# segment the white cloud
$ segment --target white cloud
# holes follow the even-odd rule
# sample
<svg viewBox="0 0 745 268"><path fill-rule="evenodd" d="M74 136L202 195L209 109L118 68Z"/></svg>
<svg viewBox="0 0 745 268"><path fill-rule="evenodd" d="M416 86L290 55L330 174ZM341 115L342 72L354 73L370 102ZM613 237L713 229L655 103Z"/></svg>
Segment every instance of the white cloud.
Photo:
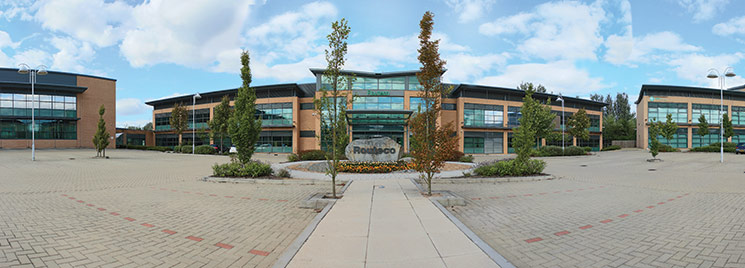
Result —
<svg viewBox="0 0 745 268"><path fill-rule="evenodd" d="M745 16L741 17L733 18L728 21L729 22L724 23L720 23L713 26L712 31L713 33L721 36L725 36L737 34L745 34Z"/></svg>
<svg viewBox="0 0 745 268"><path fill-rule="evenodd" d="M38 49L29 49L18 53L14 54L10 61L9 65L13 67L17 67L21 63L25 63L31 65L31 67L35 67L35 64L44 64L48 66L48 64L51 60L51 56L48 52Z"/></svg>
<svg viewBox="0 0 745 268"><path fill-rule="evenodd" d="M116 109L117 117L126 116L140 115L149 114L152 110L152 108L144 103L143 101L137 98L125 98L123 99L118 99L116 102Z"/></svg>
<svg viewBox="0 0 745 268"><path fill-rule="evenodd" d="M722 11L728 6L729 0L678 0L678 4L689 12L693 14L693 22L700 22L708 20L713 18L718 13Z"/></svg>
<svg viewBox="0 0 745 268"><path fill-rule="evenodd" d="M7 32L0 30L0 49L6 47L13 48L13 49L17 48L20 44L20 42L13 42L10 36Z"/></svg>
<svg viewBox="0 0 745 268"><path fill-rule="evenodd" d="M113 2L109 3L99 0L50 0L43 3L35 14L35 19L40 22L45 29L63 32L83 41L90 42L102 47L114 45L122 38L130 23L129 19L133 8L122 2Z"/></svg>
<svg viewBox="0 0 745 268"><path fill-rule="evenodd" d="M447 82L464 82L469 83L478 78L481 78L484 74L494 70L498 67L504 66L507 61L510 57L509 53L478 55L475 55L464 53L458 53L456 54L448 55L446 59L448 64L446 66L448 70L443 76L443 80Z"/></svg>
<svg viewBox="0 0 745 268"><path fill-rule="evenodd" d="M521 13L510 17L500 18L491 23L482 24L479 29L480 33L491 36L506 34L521 34L527 38L517 45L517 50L529 56L536 57L547 60L568 59L585 59L596 60L595 52L604 40L600 33L601 25L607 18L606 13L602 6L602 1L587 5L577 2L550 2L539 5L532 13Z"/></svg>
<svg viewBox="0 0 745 268"><path fill-rule="evenodd" d="M687 52L701 51L703 48L685 43L679 35L672 32L666 31L664 32L652 33L639 38L633 38L628 35L621 36L613 35L608 38L605 45L608 49L604 57L606 61L615 64L626 64L634 67L636 63L648 63L661 60L668 58L672 55Z"/></svg>
<svg viewBox="0 0 745 268"><path fill-rule="evenodd" d="M450 7L453 8L454 12L459 13L459 23L467 23L479 19L483 16L486 11L488 11L495 2L495 0L445 0L446 4Z"/></svg>
<svg viewBox="0 0 745 268"><path fill-rule="evenodd" d="M739 53L727 54L722 54L714 56L708 56L695 53L681 56L668 62L673 68L678 77L692 82L696 85L701 85L719 88L716 79L710 79L706 78L709 68L715 68L720 70L718 71L723 71L723 67L728 66L733 66L745 58L745 54L738 52ZM745 84L745 80L739 77L732 78L727 78L727 83L731 86L741 84Z"/></svg>
<svg viewBox="0 0 745 268"><path fill-rule="evenodd" d="M100 75L103 75L99 71L93 70L87 67L92 61L95 55L95 51L89 43L76 40L72 38L65 38L55 37L51 39L51 44L59 51L52 56L52 63L49 68L59 70Z"/></svg>
<svg viewBox="0 0 745 268"><path fill-rule="evenodd" d="M496 76L490 76L477 80L476 83L485 85L512 88L516 88L521 82L530 82L544 85L549 92L561 93L568 96L581 95L585 95L612 86L604 83L603 78L597 77L591 77L589 73L585 70L579 69L570 61L556 61L547 63L533 63L509 65L505 67L503 72Z"/></svg>

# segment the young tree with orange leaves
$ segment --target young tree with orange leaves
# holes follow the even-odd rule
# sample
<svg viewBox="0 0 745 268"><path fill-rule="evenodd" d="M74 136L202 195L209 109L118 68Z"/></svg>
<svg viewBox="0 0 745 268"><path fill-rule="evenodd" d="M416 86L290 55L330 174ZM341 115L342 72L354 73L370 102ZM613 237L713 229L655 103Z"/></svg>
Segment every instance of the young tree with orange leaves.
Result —
<svg viewBox="0 0 745 268"><path fill-rule="evenodd" d="M412 133L411 144L411 152L416 171L422 173L421 177L426 181L428 189L428 195L432 195L431 184L434 176L444 165L445 161L456 149L456 140L452 135L454 131L451 124L444 125L437 125L437 119L441 109L441 97L449 90L441 84L440 78L445 69L446 62L440 58L438 49L440 40L431 40L434 13L427 11L420 22L421 32L419 36L420 44L418 59L422 65L417 77L421 86L420 93L423 102L420 112L412 116L409 122L409 127Z"/></svg>

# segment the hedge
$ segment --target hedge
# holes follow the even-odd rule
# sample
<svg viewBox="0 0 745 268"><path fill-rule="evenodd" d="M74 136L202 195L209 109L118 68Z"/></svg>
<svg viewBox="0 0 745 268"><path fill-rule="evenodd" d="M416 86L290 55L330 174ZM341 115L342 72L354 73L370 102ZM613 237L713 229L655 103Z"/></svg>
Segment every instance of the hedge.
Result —
<svg viewBox="0 0 745 268"><path fill-rule="evenodd" d="M195 154L215 154L216 152L215 148L209 145L200 145L195 147Z"/></svg>
<svg viewBox="0 0 745 268"><path fill-rule="evenodd" d="M621 148L619 145L612 145L610 146L605 147L600 151L610 151L622 149Z"/></svg>
<svg viewBox="0 0 745 268"><path fill-rule="evenodd" d="M273 171L269 164L262 163L258 161L251 161L244 165L237 162L233 162L225 164L214 164L212 168L213 168L213 176L220 177L239 177L254 178L268 176L272 175Z"/></svg>
<svg viewBox="0 0 745 268"><path fill-rule="evenodd" d="M538 157L564 156L587 155L591 149L591 147L586 147L568 146L563 149L559 146L543 146L536 150L531 153L531 156ZM590 150L586 150L589 148Z"/></svg>
<svg viewBox="0 0 745 268"><path fill-rule="evenodd" d="M546 165L545 161L534 159L532 159L525 162L520 162L511 158L511 160L505 160L494 162L483 163L475 168L474 173L481 176L487 176L491 177L496 176L500 177L509 176L522 176L537 175L541 174Z"/></svg>
<svg viewBox="0 0 745 268"><path fill-rule="evenodd" d="M173 150L169 147L157 146L152 146L134 145L117 145L117 148L130 149L143 150L158 151L163 152L167 151L171 151Z"/></svg>

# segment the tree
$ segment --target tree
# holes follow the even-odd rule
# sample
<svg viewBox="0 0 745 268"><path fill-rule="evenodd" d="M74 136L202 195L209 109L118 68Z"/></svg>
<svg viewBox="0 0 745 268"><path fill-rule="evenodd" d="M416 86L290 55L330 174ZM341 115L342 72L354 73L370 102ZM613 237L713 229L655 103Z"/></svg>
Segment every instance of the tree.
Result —
<svg viewBox="0 0 745 268"><path fill-rule="evenodd" d="M432 195L431 185L433 177L444 165L445 160L455 151L457 140L452 138L453 128L451 124L437 125L437 119L441 109L441 98L449 89L441 84L441 76L445 68L446 61L442 60L439 53L439 40L431 40L434 21L434 14L428 11L423 14L420 24L420 32L419 39L420 43L418 59L422 66L417 74L417 78L421 86L419 95L422 99L422 106L420 112L414 115L409 121L409 125L412 132L411 149L415 170L421 173L428 186L427 194Z"/></svg>
<svg viewBox="0 0 745 268"><path fill-rule="evenodd" d="M142 128L144 130L151 130L152 132L153 128L153 123L151 122L149 122L145 124Z"/></svg>
<svg viewBox="0 0 745 268"><path fill-rule="evenodd" d="M707 121L704 115L702 113L701 115L698 119L698 127L697 134L700 135L702 141L703 143L703 139L708 133L709 135L709 126Z"/></svg>
<svg viewBox="0 0 745 268"><path fill-rule="evenodd" d="M96 133L95 133L92 141L97 152L97 157L105 157L105 149L109 144L109 140L110 134L106 130L106 123L103 117L105 112L105 108L102 104L99 109L99 119Z"/></svg>
<svg viewBox="0 0 745 268"><path fill-rule="evenodd" d="M539 93L545 93L547 92L545 87L539 84L536 86L534 86L534 84L530 82L524 82L520 84L517 89L519 90L528 91L528 90Z"/></svg>
<svg viewBox="0 0 745 268"><path fill-rule="evenodd" d="M536 144L536 140L540 140L541 137L547 137L553 133L555 114L551 113L550 107L541 103L537 100L533 98L533 90L527 90L523 99L523 103L521 110L520 126L515 131L515 139L513 142L518 155L516 161L525 163L529 160L532 149Z"/></svg>
<svg viewBox="0 0 745 268"><path fill-rule="evenodd" d="M667 113L667 117L665 122L660 121L656 121L651 123L649 129L649 133L651 141L650 146L650 152L656 160L656 154L657 156L661 144L656 137L661 136L668 140L673 139L678 127L676 123L672 119L672 115Z"/></svg>
<svg viewBox="0 0 745 268"><path fill-rule="evenodd" d="M257 97L255 90L249 86L252 79L250 67L250 57L248 51L243 51L240 58L242 66L241 70L242 86L238 89L235 100L235 109L228 122L228 131L232 141L235 145L238 152L237 155L240 162L244 164L249 162L254 152L261 130L262 120L256 116L255 103Z"/></svg>
<svg viewBox="0 0 745 268"><path fill-rule="evenodd" d="M173 108L171 112L171 116L169 122L171 127L177 134L179 136L187 129L188 125L188 113L185 107L180 104L182 103L176 103ZM179 144L181 145L181 141Z"/></svg>
<svg viewBox="0 0 745 268"><path fill-rule="evenodd" d="M577 112L570 117L567 123L568 129L569 134L579 139L585 140L589 140L589 134L590 120L588 115L584 108L582 108Z"/></svg>
<svg viewBox="0 0 745 268"><path fill-rule="evenodd" d="M723 120L722 126L724 130L724 135L723 133L724 139L724 140L728 140L730 137L734 136L734 132L732 122L729 118L728 114L726 113L724 113L722 118Z"/></svg>
<svg viewBox="0 0 745 268"><path fill-rule="evenodd" d="M228 133L229 125L229 121L231 117L232 113L232 109L230 109L230 99L226 94L222 99L220 104L215 107L213 117L208 123L212 133L213 137L219 137L220 151L224 150L224 144L223 146L224 136Z"/></svg>

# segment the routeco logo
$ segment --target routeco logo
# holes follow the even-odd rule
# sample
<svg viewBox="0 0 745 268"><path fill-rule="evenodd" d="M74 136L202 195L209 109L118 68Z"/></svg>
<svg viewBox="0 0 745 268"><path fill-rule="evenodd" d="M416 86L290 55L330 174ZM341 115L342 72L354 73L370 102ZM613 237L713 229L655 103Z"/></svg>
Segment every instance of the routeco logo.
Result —
<svg viewBox="0 0 745 268"><path fill-rule="evenodd" d="M379 148L375 147L369 148L362 148L354 145L353 149L353 153L356 154L395 154L397 149L393 148Z"/></svg>

